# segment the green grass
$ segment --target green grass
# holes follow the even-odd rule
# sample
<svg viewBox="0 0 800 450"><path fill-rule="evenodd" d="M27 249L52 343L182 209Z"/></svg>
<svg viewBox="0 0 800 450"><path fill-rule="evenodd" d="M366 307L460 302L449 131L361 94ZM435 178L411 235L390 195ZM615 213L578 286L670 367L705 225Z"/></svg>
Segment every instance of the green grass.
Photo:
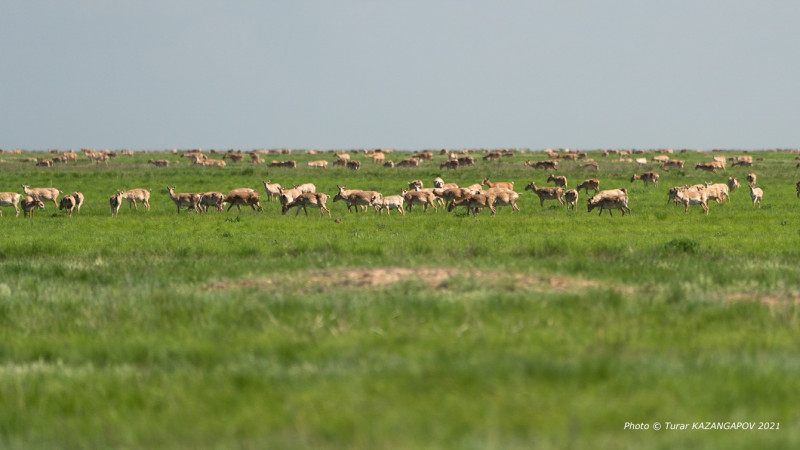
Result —
<svg viewBox="0 0 800 450"><path fill-rule="evenodd" d="M84 192L87 204L70 220L50 205L27 221L3 207L0 274L0 447L15 448L578 448L796 447L800 442L795 394L800 388L798 315L800 235L794 152L764 152L754 168L731 168L717 176L689 169L711 155L686 153L687 170L662 173L658 189L628 182L636 166L591 154L600 164L600 173L578 172L575 163L562 163L571 187L590 176L601 179L601 188L628 187L633 216L586 214L584 193L575 212L550 202L543 207L529 191L520 196L521 215L502 207L496 217L413 210L406 215L348 214L343 203L328 203L339 223L316 213L282 216L276 202L263 201L264 214L247 210L205 214L177 213L164 187L174 184L181 193L251 187L263 192L262 179L285 184L312 182L332 197L337 184L394 194L416 177L429 185L435 176L467 186L489 176L495 181L515 181L518 193L532 180L545 186L546 173L522 166L524 159L545 159L542 153L523 154L449 173L437 170L440 158L417 169L388 169L365 162L358 174L342 168L308 169L304 161L333 157L294 153L298 169L275 169L243 163L220 169L192 167L185 161L164 169L146 165L151 153L112 159L107 167L85 162L46 169L17 161L26 155L1 155L0 190L21 192L20 183ZM753 209L746 189L735 192L731 202L712 206L709 216L666 204L669 186L744 177L749 170L757 173L765 194L762 209ZM624 423L719 421L781 422L780 431L624 431ZM152 188L151 211L123 209L112 219L107 200L117 189Z"/></svg>

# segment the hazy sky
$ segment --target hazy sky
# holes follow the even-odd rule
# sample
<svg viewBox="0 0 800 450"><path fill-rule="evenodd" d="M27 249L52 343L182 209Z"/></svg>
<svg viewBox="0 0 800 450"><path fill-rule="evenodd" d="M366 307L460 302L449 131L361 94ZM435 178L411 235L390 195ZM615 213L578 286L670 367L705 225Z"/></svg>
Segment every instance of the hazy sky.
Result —
<svg viewBox="0 0 800 450"><path fill-rule="evenodd" d="M0 12L0 148L205 148L481 148L749 148L800 148L800 1L608 0L572 1L302 0L268 1L4 0Z"/></svg>

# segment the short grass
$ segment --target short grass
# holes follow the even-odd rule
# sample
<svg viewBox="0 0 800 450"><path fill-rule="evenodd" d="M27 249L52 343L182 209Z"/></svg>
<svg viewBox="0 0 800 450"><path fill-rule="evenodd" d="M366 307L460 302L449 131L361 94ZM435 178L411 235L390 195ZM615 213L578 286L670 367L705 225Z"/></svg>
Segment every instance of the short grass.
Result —
<svg viewBox="0 0 800 450"><path fill-rule="evenodd" d="M633 216L586 214L584 193L575 212L549 201L543 208L529 191L520 196L521 215L502 208L496 216L414 210L405 215L349 214L341 203L329 203L339 223L316 213L282 216L275 202L263 201L265 212L177 213L164 188L175 184L183 192L253 187L263 193L262 179L285 184L312 182L332 197L337 184L394 194L416 177L429 184L435 176L467 186L489 176L495 181L515 181L518 193L532 180L543 187L547 175L522 166L524 159L545 159L542 153L523 154L449 173L438 171L438 159L417 169L388 169L365 162L358 174L341 168L308 169L304 161L321 157L294 153L299 168L291 170L242 163L219 169L192 167L185 161L163 169L145 164L152 154L113 158L107 167L85 162L46 169L18 161L27 155L1 155L0 190L21 192L20 183L82 191L87 199L83 210L68 220L50 204L32 219L14 218L13 209L3 208L0 274L0 445L5 448L551 448L796 447L800 442L795 394L800 390L798 321L800 233L794 152L759 152L755 168L731 168L717 175L692 170L696 162L711 160L710 153L673 155L687 160L687 169L662 173L658 189L628 182L637 166L589 154L600 163L600 173L580 172L574 163L562 163L571 186L591 176L601 179L601 188L628 187ZM752 208L746 187L705 216L697 206L688 211L666 204L668 186L745 177L752 169L765 193L762 209ZM675 423L715 421L781 422L779 431L624 431L624 423ZM152 188L152 211L123 209L112 219L107 198L119 188Z"/></svg>

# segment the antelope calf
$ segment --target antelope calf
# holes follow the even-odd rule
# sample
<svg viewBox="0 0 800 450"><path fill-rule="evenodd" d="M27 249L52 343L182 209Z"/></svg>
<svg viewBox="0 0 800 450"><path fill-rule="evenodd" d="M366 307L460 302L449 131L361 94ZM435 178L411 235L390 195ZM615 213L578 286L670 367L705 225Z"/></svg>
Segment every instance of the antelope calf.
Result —
<svg viewBox="0 0 800 450"><path fill-rule="evenodd" d="M34 209L44 209L44 203L39 199L38 195L34 193L33 195L28 195L21 200L20 205L23 211L24 218L33 217Z"/></svg>
<svg viewBox="0 0 800 450"><path fill-rule="evenodd" d="M58 206L58 196L63 192L55 188L30 188L30 185L23 184L22 187L25 194L33 197L35 193L36 198L41 201L52 201L57 208Z"/></svg>
<svg viewBox="0 0 800 450"><path fill-rule="evenodd" d="M72 195L67 195L62 198L59 205L59 210L64 210L68 217L72 217L72 214L77 204L76 198Z"/></svg>

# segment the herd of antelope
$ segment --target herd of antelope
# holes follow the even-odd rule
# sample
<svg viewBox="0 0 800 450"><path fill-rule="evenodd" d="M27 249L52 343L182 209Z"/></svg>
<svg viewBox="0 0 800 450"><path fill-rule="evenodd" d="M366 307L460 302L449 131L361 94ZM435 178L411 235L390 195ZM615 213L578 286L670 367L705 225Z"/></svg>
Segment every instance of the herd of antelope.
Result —
<svg viewBox="0 0 800 450"><path fill-rule="evenodd" d="M425 188L422 180L413 180L396 195L385 196L378 191L349 189L344 185L338 185L332 202L342 201L349 211L363 212L372 207L380 215L385 210L389 216L393 209L403 215L415 206L421 206L424 210L444 208L450 211L462 206L475 217L486 207L494 217L498 207L509 206L513 212L520 210L517 204L520 194L515 191L514 181L492 181L488 178L468 186L446 183L440 176L433 180L433 187ZM546 200L555 200L568 209L575 210L581 189L587 194L592 190L594 194L587 202L588 213L597 208L602 216L603 210L620 210L623 216L631 213L628 203L628 192L626 188L600 190L600 181L595 178L585 179L573 189L568 189L567 177L550 174L546 182L555 186L538 187L533 180L523 190L532 192L539 198L542 208ZM216 191L188 193L175 193L176 186L165 186L179 214L182 209L192 210L197 214L205 212L211 207L221 212L226 204L228 211L233 207L249 206L254 210L263 211L260 194L252 188L233 189L226 194ZM76 209L79 213L85 197L81 192L74 192L58 199L63 192L55 188L33 188L29 185L21 184L24 195L14 192L0 192L0 207L15 207L17 217L22 209L25 218L32 217L35 209L44 209L45 202L51 202L70 217ZM308 215L308 208L320 209L320 215L332 214L327 204L329 195L318 191L313 182L285 187L267 180L263 182L268 201L278 200L284 215L294 207L298 216L301 209ZM705 213L709 212L708 201L713 200L718 203L726 201L740 185L736 177L729 177L726 184L707 183L672 187L668 191L668 201L684 205L687 214L690 205L700 205ZM124 199L132 209L141 205L149 211L151 190L140 188L118 191L108 199L112 216L117 216ZM764 191L757 186L757 175L749 172L747 180L753 207L761 206ZM660 176L655 172L633 174L630 181L642 180L645 186L657 187ZM797 197L800 198L800 182L796 182Z"/></svg>

